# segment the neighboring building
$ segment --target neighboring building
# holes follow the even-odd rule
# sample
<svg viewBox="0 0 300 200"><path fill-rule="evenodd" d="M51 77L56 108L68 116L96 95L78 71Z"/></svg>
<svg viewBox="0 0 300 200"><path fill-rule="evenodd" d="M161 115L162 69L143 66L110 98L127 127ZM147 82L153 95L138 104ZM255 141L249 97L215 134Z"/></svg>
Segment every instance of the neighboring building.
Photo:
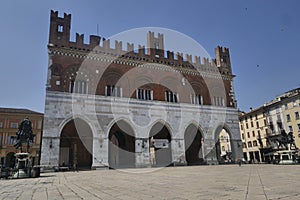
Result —
<svg viewBox="0 0 300 200"><path fill-rule="evenodd" d="M240 121L240 128L243 145L244 158L250 162L269 162L275 159L276 151L300 149L300 120L299 116L300 112L300 89L298 88L287 92L277 97L273 100L265 104L261 107L246 113L240 113L239 119ZM292 145L287 148L282 145L277 141L281 139L282 133L292 133L295 141L295 146Z"/></svg>
<svg viewBox="0 0 300 200"><path fill-rule="evenodd" d="M38 164L40 156L40 150L42 130L43 118L43 114L41 113L26 109L6 108L0 108L0 152L1 162L2 166L13 167L14 163L14 154L20 151L14 147L16 140L16 133L18 130L19 125L27 116L32 123L32 128L33 132L36 136L34 138L34 142L30 148L29 151L33 159L34 164Z"/></svg>
<svg viewBox="0 0 300 200"><path fill-rule="evenodd" d="M219 135L219 140L218 140L220 148L220 154L217 156L220 156L223 160L223 162L231 162L232 160L232 154L230 140L230 136L224 128Z"/></svg>
<svg viewBox="0 0 300 200"><path fill-rule="evenodd" d="M282 113L280 120L278 120L278 122L282 121L283 125L283 127L287 133L292 132L294 136L296 146L300 149L300 116L299 118L300 110L300 88L299 88L292 90L280 96L280 105L278 109L282 108L281 109ZM280 123L276 124L280 125Z"/></svg>
<svg viewBox="0 0 300 200"><path fill-rule="evenodd" d="M83 35L76 34L76 42L70 41L71 15L65 13L63 17L58 17L58 12L51 11L49 42L48 46L49 60L45 107L45 114L41 161L41 165L59 165L76 163L80 167L94 168L106 166L115 168L122 167L136 167L165 166L171 164L188 164L215 163L220 162L216 147L220 132L224 129L229 135L233 161L242 156L241 149L241 142L238 124L238 113L234 96L233 83L234 76L232 72L228 48L217 47L215 50L216 58L211 60L203 58L203 63L197 55L192 63L192 55L187 55L185 60L179 52L175 60L173 52L164 50L164 38L162 33L156 37L152 31L147 34L148 44L147 54L145 47L141 46L135 52L133 44L127 43L127 50L122 50L122 42L115 40L115 48L110 48L110 40L102 39L98 36L90 36L90 43L85 45Z"/></svg>
<svg viewBox="0 0 300 200"><path fill-rule="evenodd" d="M252 163L263 162L264 160L263 154L260 150L268 147L267 141L266 139L268 136L269 129L268 128L267 120L264 107L260 107L247 113L241 113L239 118L240 120L240 128L242 141L243 145L243 149L244 159L249 162Z"/></svg>

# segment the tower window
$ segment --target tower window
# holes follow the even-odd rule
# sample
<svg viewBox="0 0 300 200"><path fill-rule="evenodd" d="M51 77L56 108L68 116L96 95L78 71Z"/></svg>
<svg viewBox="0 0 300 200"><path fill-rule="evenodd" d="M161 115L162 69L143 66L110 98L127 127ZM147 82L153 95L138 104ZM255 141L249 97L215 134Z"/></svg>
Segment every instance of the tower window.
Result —
<svg viewBox="0 0 300 200"><path fill-rule="evenodd" d="M63 32L63 26L62 25L58 25L58 32Z"/></svg>

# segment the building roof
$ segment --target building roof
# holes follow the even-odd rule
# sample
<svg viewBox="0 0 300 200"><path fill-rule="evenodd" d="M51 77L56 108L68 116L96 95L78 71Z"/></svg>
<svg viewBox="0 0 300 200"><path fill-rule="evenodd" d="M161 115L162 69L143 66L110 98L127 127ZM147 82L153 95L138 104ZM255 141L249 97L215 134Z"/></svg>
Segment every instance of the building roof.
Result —
<svg viewBox="0 0 300 200"><path fill-rule="evenodd" d="M6 108L0 107L0 113L16 114L29 114L44 115L43 113L38 112L23 108Z"/></svg>

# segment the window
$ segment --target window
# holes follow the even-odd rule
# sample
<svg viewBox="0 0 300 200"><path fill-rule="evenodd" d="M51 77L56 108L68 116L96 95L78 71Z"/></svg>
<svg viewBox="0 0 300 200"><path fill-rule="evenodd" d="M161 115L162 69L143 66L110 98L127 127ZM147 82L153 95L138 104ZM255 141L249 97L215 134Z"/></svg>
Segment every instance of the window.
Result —
<svg viewBox="0 0 300 200"><path fill-rule="evenodd" d="M0 148L2 145L2 135L0 135Z"/></svg>
<svg viewBox="0 0 300 200"><path fill-rule="evenodd" d="M277 114L277 121L280 121L281 123L281 118L280 114Z"/></svg>
<svg viewBox="0 0 300 200"><path fill-rule="evenodd" d="M62 25L58 25L58 32L63 32L63 26Z"/></svg>
<svg viewBox="0 0 300 200"><path fill-rule="evenodd" d="M16 138L13 136L9 136L8 135L6 144L8 145L12 145L16 143Z"/></svg>
<svg viewBox="0 0 300 200"><path fill-rule="evenodd" d="M242 131L243 129L243 125L241 123L240 127Z"/></svg>
<svg viewBox="0 0 300 200"><path fill-rule="evenodd" d="M298 132L300 132L300 124L297 124L298 128Z"/></svg>
<svg viewBox="0 0 300 200"><path fill-rule="evenodd" d="M274 127L273 122L270 121L269 125L272 132L274 129Z"/></svg>
<svg viewBox="0 0 300 200"><path fill-rule="evenodd" d="M267 126L267 121L268 120L264 119L264 126Z"/></svg>
<svg viewBox="0 0 300 200"><path fill-rule="evenodd" d="M255 119L258 120L258 117L256 113L255 115Z"/></svg>
<svg viewBox="0 0 300 200"><path fill-rule="evenodd" d="M222 146L222 150L224 153L225 149L225 146Z"/></svg>
<svg viewBox="0 0 300 200"><path fill-rule="evenodd" d="M256 127L259 128L259 122L257 120L256 125Z"/></svg>
<svg viewBox="0 0 300 200"><path fill-rule="evenodd" d="M243 148L247 148L245 141L243 144Z"/></svg>
<svg viewBox="0 0 300 200"><path fill-rule="evenodd" d="M299 112L295 112L295 119L298 120L299 120Z"/></svg>
<svg viewBox="0 0 300 200"><path fill-rule="evenodd" d="M261 135L259 130L257 131L258 133L258 138L261 138Z"/></svg>
<svg viewBox="0 0 300 200"><path fill-rule="evenodd" d="M16 123L12 122L11 124L11 128L18 128L18 123Z"/></svg>
<svg viewBox="0 0 300 200"><path fill-rule="evenodd" d="M289 109L288 108L288 104L287 103L283 106L285 106L285 110Z"/></svg>
<svg viewBox="0 0 300 200"><path fill-rule="evenodd" d="M289 130L289 132L293 132L293 127L292 126L288 126Z"/></svg>
<svg viewBox="0 0 300 200"><path fill-rule="evenodd" d="M242 138L244 141L245 137L244 139L244 134L242 134Z"/></svg>
<svg viewBox="0 0 300 200"><path fill-rule="evenodd" d="M250 128L248 127L248 123L246 123L246 129Z"/></svg>
<svg viewBox="0 0 300 200"><path fill-rule="evenodd" d="M252 120L251 123L251 127L254 127L253 122Z"/></svg>
<svg viewBox="0 0 300 200"><path fill-rule="evenodd" d="M266 127L265 132L267 136L269 133L268 129Z"/></svg>
<svg viewBox="0 0 300 200"><path fill-rule="evenodd" d="M282 123L283 122L279 121L277 123L279 129L282 129Z"/></svg>
<svg viewBox="0 0 300 200"><path fill-rule="evenodd" d="M165 98L167 102L176 102L174 103L178 102L178 95L175 91L174 93L171 91L166 91L165 94Z"/></svg>
<svg viewBox="0 0 300 200"><path fill-rule="evenodd" d="M223 97L221 97L215 96L214 99L214 105L217 106L225 106L225 102Z"/></svg>
<svg viewBox="0 0 300 200"><path fill-rule="evenodd" d="M194 104L199 104L199 105L203 104L203 97L199 94L191 94L191 103Z"/></svg>
<svg viewBox="0 0 300 200"><path fill-rule="evenodd" d="M139 89L137 90L136 91L136 97L137 99L146 100L153 100L153 91L151 90L143 89Z"/></svg>
<svg viewBox="0 0 300 200"><path fill-rule="evenodd" d="M250 140L248 143L248 147L251 148L252 146L252 144Z"/></svg>
<svg viewBox="0 0 300 200"><path fill-rule="evenodd" d="M293 103L293 107L296 107L297 105L296 100L294 100Z"/></svg>
<svg viewBox="0 0 300 200"><path fill-rule="evenodd" d="M250 134L251 133L247 132L247 137L250 138Z"/></svg>
<svg viewBox="0 0 300 200"><path fill-rule="evenodd" d="M255 137L255 131L252 131L252 136Z"/></svg>
<svg viewBox="0 0 300 200"><path fill-rule="evenodd" d="M105 91L105 95L108 96L122 97L122 88L118 86L112 85L107 85Z"/></svg>
<svg viewBox="0 0 300 200"><path fill-rule="evenodd" d="M253 140L253 146L256 147L258 146L257 143L256 139L254 142Z"/></svg>
<svg viewBox="0 0 300 200"><path fill-rule="evenodd" d="M290 115L288 113L286 116L287 122L290 122L291 120Z"/></svg>
<svg viewBox="0 0 300 200"><path fill-rule="evenodd" d="M88 85L86 81L82 81L78 80L75 81L73 80L70 81L69 92L72 93L87 94L88 90Z"/></svg>

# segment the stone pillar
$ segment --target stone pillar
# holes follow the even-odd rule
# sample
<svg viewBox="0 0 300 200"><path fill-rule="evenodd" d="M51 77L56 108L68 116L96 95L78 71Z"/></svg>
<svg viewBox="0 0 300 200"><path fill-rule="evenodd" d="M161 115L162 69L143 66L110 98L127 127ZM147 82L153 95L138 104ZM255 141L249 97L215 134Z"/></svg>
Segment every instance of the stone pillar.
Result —
<svg viewBox="0 0 300 200"><path fill-rule="evenodd" d="M135 166L138 168L145 167L149 167L151 166L150 162L149 145L149 139L147 138L137 138L135 141Z"/></svg>
<svg viewBox="0 0 300 200"><path fill-rule="evenodd" d="M204 152L205 158L204 158L208 165L209 164L218 164L218 161L216 151L216 145L214 139L206 139L204 143Z"/></svg>
<svg viewBox="0 0 300 200"><path fill-rule="evenodd" d="M237 162L237 159L242 159L243 157L242 145L242 141L238 139L233 140L233 139L229 142L231 142L232 154L232 160L233 162Z"/></svg>
<svg viewBox="0 0 300 200"><path fill-rule="evenodd" d="M93 140L93 147L92 158L93 163L92 164L92 169L104 168L108 167L107 162L104 162L103 156L103 152L108 152L104 150L103 145L104 140L94 137Z"/></svg>
<svg viewBox="0 0 300 200"><path fill-rule="evenodd" d="M60 138L54 137L44 137L43 139L43 143L41 153L41 165L50 166L58 166L59 164L59 152L60 142Z"/></svg>
<svg viewBox="0 0 300 200"><path fill-rule="evenodd" d="M171 141L172 157L174 159L172 159L174 166L177 165L186 165L187 161L186 163L185 152L184 139L179 139L175 138Z"/></svg>
<svg viewBox="0 0 300 200"><path fill-rule="evenodd" d="M102 164L106 166L109 166L109 140L108 138L104 138L102 143L102 147L100 146L101 147L100 150L98 157L102 160Z"/></svg>

